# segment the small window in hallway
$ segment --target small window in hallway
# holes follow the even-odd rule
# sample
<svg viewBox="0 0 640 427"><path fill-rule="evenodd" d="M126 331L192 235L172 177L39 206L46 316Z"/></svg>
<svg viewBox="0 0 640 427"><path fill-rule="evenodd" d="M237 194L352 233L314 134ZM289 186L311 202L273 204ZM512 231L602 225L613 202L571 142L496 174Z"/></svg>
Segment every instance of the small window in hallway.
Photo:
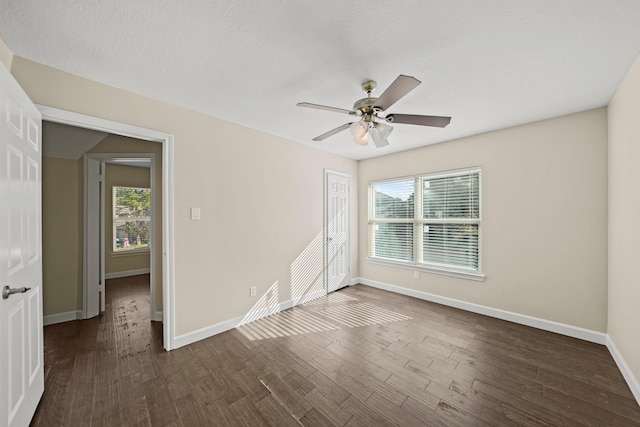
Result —
<svg viewBox="0 0 640 427"><path fill-rule="evenodd" d="M118 252L138 250L148 250L151 231L151 190L147 188L140 188L113 186L113 251Z"/></svg>

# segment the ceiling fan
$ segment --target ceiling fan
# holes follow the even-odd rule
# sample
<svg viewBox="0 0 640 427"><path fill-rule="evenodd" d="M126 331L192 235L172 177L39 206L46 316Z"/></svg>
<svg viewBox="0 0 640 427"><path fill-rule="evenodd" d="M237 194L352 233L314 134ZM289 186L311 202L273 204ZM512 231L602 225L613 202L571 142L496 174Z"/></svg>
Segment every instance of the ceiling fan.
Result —
<svg viewBox="0 0 640 427"><path fill-rule="evenodd" d="M399 75L389 87L377 98L371 97L371 93L376 89L377 83L372 80L364 81L361 86L363 91L367 93L367 97L354 102L353 110L339 108L304 102L298 103L297 106L344 113L360 118L360 120L344 124L312 139L314 141L321 141L333 135L349 128L356 144L367 145L371 137L376 147L380 148L389 144L387 138L394 128L383 122L438 127L443 128L450 123L451 117L404 114L391 114L383 115L385 111L400 99L418 86L422 82L411 76Z"/></svg>

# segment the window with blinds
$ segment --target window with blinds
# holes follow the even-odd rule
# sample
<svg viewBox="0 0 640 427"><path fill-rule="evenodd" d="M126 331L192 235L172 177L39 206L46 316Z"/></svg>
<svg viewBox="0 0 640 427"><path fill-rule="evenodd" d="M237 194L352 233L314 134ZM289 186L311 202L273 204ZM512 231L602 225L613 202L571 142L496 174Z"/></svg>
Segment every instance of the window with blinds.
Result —
<svg viewBox="0 0 640 427"><path fill-rule="evenodd" d="M421 175L406 178L372 182L369 186L369 256L374 259L385 260L438 269L453 269L477 272L481 271L480 242L481 212L481 174L478 168Z"/></svg>
<svg viewBox="0 0 640 427"><path fill-rule="evenodd" d="M370 256L387 259L412 262L413 258L414 247L415 193L415 178L378 182L371 184L370 196L371 200L369 216L370 238L369 242Z"/></svg>

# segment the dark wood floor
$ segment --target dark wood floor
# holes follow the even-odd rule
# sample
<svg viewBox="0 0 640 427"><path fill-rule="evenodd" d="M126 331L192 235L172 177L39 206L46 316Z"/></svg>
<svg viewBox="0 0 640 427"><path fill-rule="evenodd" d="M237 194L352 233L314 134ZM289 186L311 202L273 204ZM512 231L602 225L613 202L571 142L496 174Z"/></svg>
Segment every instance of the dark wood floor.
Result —
<svg viewBox="0 0 640 427"><path fill-rule="evenodd" d="M499 426L503 425L600 426L640 426L640 409L605 347L566 337L363 286L350 287L326 297L168 353L161 348L161 324L149 321L148 275L109 281L107 312L98 318L45 327L45 393L31 425L38 426L219 426L385 426Z"/></svg>

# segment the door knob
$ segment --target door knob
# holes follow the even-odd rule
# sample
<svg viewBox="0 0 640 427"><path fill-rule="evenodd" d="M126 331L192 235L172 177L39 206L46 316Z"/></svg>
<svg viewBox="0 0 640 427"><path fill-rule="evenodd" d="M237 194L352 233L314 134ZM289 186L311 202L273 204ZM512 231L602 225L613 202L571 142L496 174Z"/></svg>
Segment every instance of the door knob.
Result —
<svg viewBox="0 0 640 427"><path fill-rule="evenodd" d="M8 299L10 295L18 293L25 293L31 289L31 288L26 287L16 288L11 288L8 286L4 286L3 290L2 291L2 298L4 299Z"/></svg>

